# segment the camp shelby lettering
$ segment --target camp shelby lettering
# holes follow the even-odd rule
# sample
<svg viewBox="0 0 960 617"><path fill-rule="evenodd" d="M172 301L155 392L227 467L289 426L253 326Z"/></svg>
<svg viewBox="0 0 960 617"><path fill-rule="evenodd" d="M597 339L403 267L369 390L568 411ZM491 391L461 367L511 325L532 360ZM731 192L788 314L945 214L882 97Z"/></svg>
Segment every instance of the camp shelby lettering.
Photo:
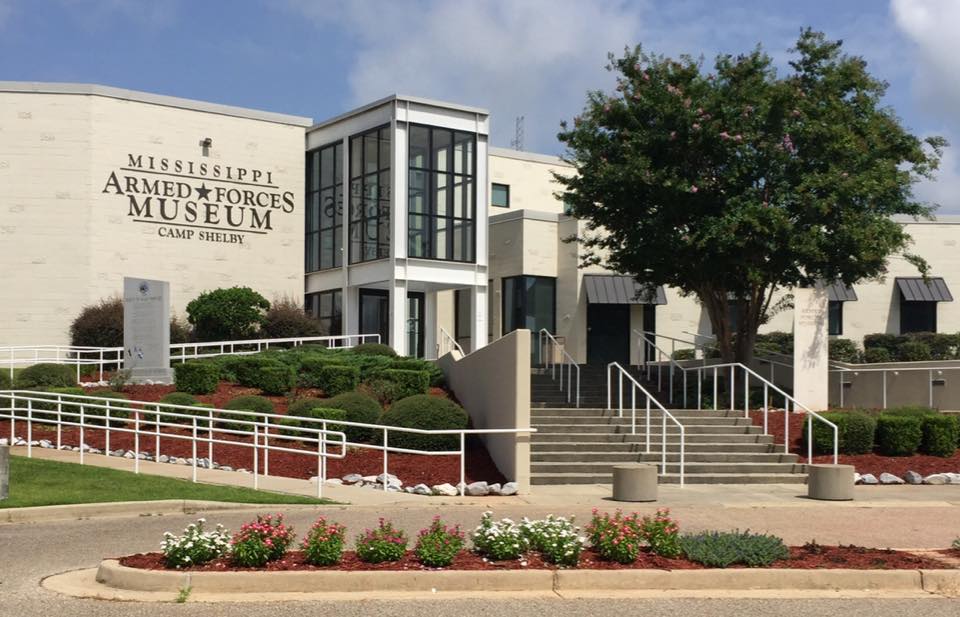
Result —
<svg viewBox="0 0 960 617"><path fill-rule="evenodd" d="M277 217L292 213L295 208L294 193L273 185L273 172L211 163L128 154L126 165L110 172L101 193L126 197L126 215L138 223L166 224L173 227L206 229L215 231L265 234L273 230ZM161 227L158 232L160 237L220 241L221 234L172 233L171 229ZM225 233L224 238L243 238L235 234Z"/></svg>

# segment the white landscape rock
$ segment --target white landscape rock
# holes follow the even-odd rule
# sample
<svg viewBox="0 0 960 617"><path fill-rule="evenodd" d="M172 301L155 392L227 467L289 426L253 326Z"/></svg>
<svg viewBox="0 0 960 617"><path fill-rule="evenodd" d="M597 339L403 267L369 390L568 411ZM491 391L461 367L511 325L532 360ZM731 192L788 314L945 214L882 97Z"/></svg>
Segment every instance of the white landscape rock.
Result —
<svg viewBox="0 0 960 617"><path fill-rule="evenodd" d="M126 451L122 456L123 458L130 459L134 459L136 454L132 451Z"/></svg>
<svg viewBox="0 0 960 617"><path fill-rule="evenodd" d="M500 494L504 496L509 496L516 495L518 491L518 484L515 482L506 482L501 488Z"/></svg>
<svg viewBox="0 0 960 617"><path fill-rule="evenodd" d="M942 485L947 484L949 480L946 474L940 473L931 474L923 478L923 483L929 485Z"/></svg>
<svg viewBox="0 0 960 617"><path fill-rule="evenodd" d="M344 483L342 479L338 478L328 478L325 482L325 484L330 485L341 485Z"/></svg>
<svg viewBox="0 0 960 617"><path fill-rule="evenodd" d="M960 484L960 473L954 473L948 472L944 474L947 478L949 484Z"/></svg>
<svg viewBox="0 0 960 617"><path fill-rule="evenodd" d="M377 476L370 475L368 476L363 476L362 479L364 483L376 483L379 481Z"/></svg>
<svg viewBox="0 0 960 617"><path fill-rule="evenodd" d="M346 484L355 484L363 481L363 477L361 475L353 473L355 474L348 474L342 477L342 481Z"/></svg>
<svg viewBox="0 0 960 617"><path fill-rule="evenodd" d="M859 473L855 472L854 475L854 483L859 485L862 481L862 475Z"/></svg>
<svg viewBox="0 0 960 617"><path fill-rule="evenodd" d="M230 466L229 466L224 465L219 468L223 471L226 471L231 472L235 470Z"/></svg>
<svg viewBox="0 0 960 617"><path fill-rule="evenodd" d="M903 479L893 474L884 472L880 476L879 480L881 484L890 485L897 485L905 483Z"/></svg>
<svg viewBox="0 0 960 617"><path fill-rule="evenodd" d="M448 483L438 485L434 485L431 489L433 494L443 496L455 496L459 494L457 488Z"/></svg>
<svg viewBox="0 0 960 617"><path fill-rule="evenodd" d="M408 487L412 493L419 495L431 495L432 493L431 488L425 484L421 483L412 487Z"/></svg>
<svg viewBox="0 0 960 617"><path fill-rule="evenodd" d="M863 484L868 485L875 485L879 484L879 480L872 474L863 474L861 478Z"/></svg>
<svg viewBox="0 0 960 617"><path fill-rule="evenodd" d="M923 483L923 476L916 472L911 470L906 473L904 477L906 483L913 485L918 485Z"/></svg>
<svg viewBox="0 0 960 617"><path fill-rule="evenodd" d="M0 446L5 446L9 444L8 439L6 438L0 438Z"/></svg>
<svg viewBox="0 0 960 617"><path fill-rule="evenodd" d="M495 483L488 485L488 494L491 495L497 496L501 495L501 487L500 483Z"/></svg>
<svg viewBox="0 0 960 617"><path fill-rule="evenodd" d="M158 457L158 462L162 463L166 463L168 462L170 457L168 455L162 454Z"/></svg>
<svg viewBox="0 0 960 617"><path fill-rule="evenodd" d="M465 488L465 494L471 496L485 496L489 494L489 486L487 482L483 481L479 481L468 484Z"/></svg>

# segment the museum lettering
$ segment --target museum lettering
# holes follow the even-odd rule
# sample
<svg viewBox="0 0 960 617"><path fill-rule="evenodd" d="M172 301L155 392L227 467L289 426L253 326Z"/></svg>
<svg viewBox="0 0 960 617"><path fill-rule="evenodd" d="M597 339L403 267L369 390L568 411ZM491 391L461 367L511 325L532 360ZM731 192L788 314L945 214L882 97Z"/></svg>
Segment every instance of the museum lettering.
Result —
<svg viewBox="0 0 960 617"><path fill-rule="evenodd" d="M295 208L294 194L274 186L272 171L128 153L127 166L110 172L101 193L127 197L126 215L137 223L167 224L174 226L264 234L274 229L275 216L292 213ZM169 228L157 231L161 237L191 239L219 238L219 234L173 234Z"/></svg>

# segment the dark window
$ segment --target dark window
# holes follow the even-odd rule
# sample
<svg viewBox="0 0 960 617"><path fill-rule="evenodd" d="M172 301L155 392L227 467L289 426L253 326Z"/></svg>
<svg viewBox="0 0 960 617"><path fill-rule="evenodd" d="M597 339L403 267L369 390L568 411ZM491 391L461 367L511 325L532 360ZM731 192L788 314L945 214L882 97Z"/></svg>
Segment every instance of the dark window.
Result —
<svg viewBox="0 0 960 617"><path fill-rule="evenodd" d="M504 334L524 327L535 333L542 329L546 329L553 334L556 329L556 279L548 277L526 276L503 278L503 304L502 317Z"/></svg>
<svg viewBox="0 0 960 617"><path fill-rule="evenodd" d="M837 301L830 301L828 308L828 335L843 335L843 302Z"/></svg>
<svg viewBox="0 0 960 617"><path fill-rule="evenodd" d="M322 333L327 336L337 336L342 334L342 291L338 289L330 291L306 294L306 310L320 322Z"/></svg>
<svg viewBox="0 0 960 617"><path fill-rule="evenodd" d="M900 306L900 333L905 334L915 332L937 332L937 302L927 301L901 301Z"/></svg>
<svg viewBox="0 0 960 617"><path fill-rule="evenodd" d="M359 320L360 334L380 334L380 343L389 344L389 294L388 290L366 289L360 288L359 293Z"/></svg>
<svg viewBox="0 0 960 617"><path fill-rule="evenodd" d="M452 261L475 262L475 198L476 134L410 124L409 128L408 191L408 256Z"/></svg>
<svg viewBox="0 0 960 617"><path fill-rule="evenodd" d="M491 202L492 206L508 208L510 207L510 185L493 183L491 187Z"/></svg>
<svg viewBox="0 0 960 617"><path fill-rule="evenodd" d="M307 272L338 267L342 266L342 235L343 189L342 175L343 163L343 148L340 142L307 152L306 195L306 218L305 259Z"/></svg>
<svg viewBox="0 0 960 617"><path fill-rule="evenodd" d="M470 290L454 290L454 297L455 313L454 336L457 342L466 349L471 349L471 322L472 318L471 303L471 294Z"/></svg>
<svg viewBox="0 0 960 617"><path fill-rule="evenodd" d="M349 259L352 264L390 257L390 176L391 144L389 127L381 127L350 138L350 187Z"/></svg>

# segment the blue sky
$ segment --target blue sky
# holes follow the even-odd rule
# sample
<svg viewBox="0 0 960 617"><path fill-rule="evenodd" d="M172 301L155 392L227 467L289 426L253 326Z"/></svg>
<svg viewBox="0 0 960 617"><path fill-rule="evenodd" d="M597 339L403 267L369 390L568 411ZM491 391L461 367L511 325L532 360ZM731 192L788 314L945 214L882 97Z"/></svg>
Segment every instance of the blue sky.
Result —
<svg viewBox="0 0 960 617"><path fill-rule="evenodd" d="M873 73L891 82L887 100L915 133L943 135L960 147L960 73L954 60L960 56L960 0L669 0L602 1L572 0L350 0L0 0L0 80L90 82L324 119L394 91L486 107L493 112L493 145L509 146L516 116L525 115L525 149L559 154L555 137L559 121L577 114L587 89L608 88L612 80L604 68L607 53L639 42L656 53L704 55L709 62L717 52L744 52L759 43L784 66L800 28L809 25L844 41L848 52L866 57ZM937 183L924 183L917 191L922 198L941 204L941 212L960 212L960 157L949 149Z"/></svg>

